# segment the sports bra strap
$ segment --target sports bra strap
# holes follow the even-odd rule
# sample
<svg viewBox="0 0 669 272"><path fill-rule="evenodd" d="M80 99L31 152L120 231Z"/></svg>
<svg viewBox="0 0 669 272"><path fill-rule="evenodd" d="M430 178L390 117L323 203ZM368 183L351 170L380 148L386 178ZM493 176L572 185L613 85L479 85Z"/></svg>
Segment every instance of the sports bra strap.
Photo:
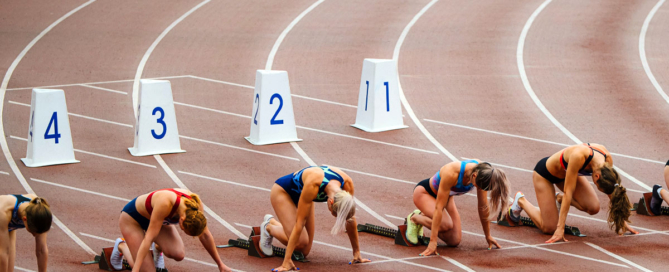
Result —
<svg viewBox="0 0 669 272"><path fill-rule="evenodd" d="M151 203L152 197L155 192L162 191L170 191L176 194L177 196L176 200L174 204L170 213L167 218L171 218L176 212L180 204L181 198L181 197L185 197L189 199L191 199L192 198L188 195L184 193L177 191L173 189L163 189L152 192L148 195L146 200L145 203L145 207L150 216L151 215L153 210Z"/></svg>
<svg viewBox="0 0 669 272"><path fill-rule="evenodd" d="M462 186L463 178L465 170L467 164L472 163L477 163L478 165L478 162L474 160L464 160L466 161L461 161L461 165L460 170L458 177L458 181L456 185L457 186Z"/></svg>

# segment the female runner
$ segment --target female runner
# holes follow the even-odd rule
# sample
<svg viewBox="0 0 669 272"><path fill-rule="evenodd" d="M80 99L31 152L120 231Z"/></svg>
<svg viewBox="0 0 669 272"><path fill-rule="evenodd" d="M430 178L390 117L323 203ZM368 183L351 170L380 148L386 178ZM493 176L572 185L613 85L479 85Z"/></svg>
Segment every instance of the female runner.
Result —
<svg viewBox="0 0 669 272"><path fill-rule="evenodd" d="M361 257L358 239L357 224L354 216L356 207L355 200L353 199L354 187L352 179L340 169L326 166L308 167L296 172L282 177L276 181L271 190L271 203L279 220L274 219L272 215L266 215L261 226L261 235L260 246L264 254L270 256L272 255L272 238L277 238L282 244L287 245L283 265L271 271L288 271L297 269L291 259L293 251L301 251L306 257L309 253L313 243L315 222L314 211L314 202L327 202L327 207L336 218L336 222L331 232L334 236L345 229L350 240L353 251L353 260L349 263L362 263L371 261Z"/></svg>
<svg viewBox="0 0 669 272"><path fill-rule="evenodd" d="M595 191L584 176L591 176L598 190L606 194L610 200L608 219L609 226L619 234L629 231L634 234L638 233L628 225L631 205L618 173L613 167L613 163L611 155L603 145L587 143L568 147L554 154L539 161L534 169L533 181L539 208L537 208L524 198L523 192L518 192L513 203L509 209L508 218L515 223L520 219L520 212L524 210L541 231L547 234L554 233L547 243L551 243L561 240L567 241L564 237L564 228L570 206L593 215L598 213L600 209L600 203ZM561 190L564 194L556 194L554 186Z"/></svg>
<svg viewBox="0 0 669 272"><path fill-rule="evenodd" d="M15 230L24 228L35 237L35 249L38 265L38 272L47 272L48 251L47 246L47 233L51 226L52 220L52 216L49 205L44 199L32 194L27 194L23 195L0 195L0 271L13 271L15 262L16 252L16 234Z"/></svg>
<svg viewBox="0 0 669 272"><path fill-rule="evenodd" d="M495 168L488 163L477 160L466 160L461 162L457 161L446 164L432 177L418 183L413 192L413 201L418 209L407 216L407 239L414 244L418 244L418 236L424 226L431 229L430 243L425 251L419 255L426 256L436 253L437 240L441 239L449 246L455 247L461 242L461 223L460 216L456 208L454 196L465 194L475 187L477 188L478 208L479 216L489 249L493 246L500 247L490 233L489 223L491 218L500 207L507 207L509 192L509 183L504 172L500 169ZM490 192L491 198L488 202L488 192ZM492 210L488 204L492 204Z"/></svg>
<svg viewBox="0 0 669 272"><path fill-rule="evenodd" d="M669 205L669 191L663 189L661 185L655 184L652 190L652 196L650 206L652 212L657 215L661 214L661 208L663 199ZM664 173L665 182L669 187L669 162L668 160L666 166L665 164Z"/></svg>
<svg viewBox="0 0 669 272"><path fill-rule="evenodd" d="M128 203L122 210L119 221L120 229L134 260L133 271L157 271L149 253L149 249L154 241L158 250L153 253L158 255L161 250L165 257L180 261L185 257L185 250L183 242L174 225L178 225L187 235L197 237L212 258L217 264L220 271L232 271L221 261L216 249L214 240L206 225L207 221L203 213L203 205L198 195L184 189L163 189L139 196Z"/></svg>

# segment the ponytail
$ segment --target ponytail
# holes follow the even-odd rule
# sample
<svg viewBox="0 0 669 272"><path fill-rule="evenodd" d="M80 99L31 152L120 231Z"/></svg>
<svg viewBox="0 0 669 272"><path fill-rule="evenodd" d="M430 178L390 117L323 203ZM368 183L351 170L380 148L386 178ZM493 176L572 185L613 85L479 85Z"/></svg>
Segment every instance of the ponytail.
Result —
<svg viewBox="0 0 669 272"><path fill-rule="evenodd" d="M190 194L191 199L184 199L184 205L186 205L186 210L185 214L186 216L182 224L186 233L191 236L199 236L203 233L207 223L207 220L203 212L199 209L201 201L198 195L194 193Z"/></svg>
<svg viewBox="0 0 669 272"><path fill-rule="evenodd" d="M477 165L471 173L478 172L475 182L478 188L490 192L490 197L488 210L489 214L489 221L496 216L497 211L509 205L510 186L504 171L500 169L495 168L490 164L486 162L482 162Z"/></svg>
<svg viewBox="0 0 669 272"><path fill-rule="evenodd" d="M620 177L616 170L609 166L606 165L601 168L601 176L598 182L599 187L603 190L603 192L610 195L610 201L607 221L610 229L615 229L615 232L619 234L623 233L627 231L625 224L627 222L632 222L628 219L631 215L630 209L632 206L626 194L626 188L622 186Z"/></svg>
<svg viewBox="0 0 669 272"><path fill-rule="evenodd" d="M32 232L40 234L46 232L50 229L52 222L52 214L48 202L44 198L36 197L31 200L25 210L25 215L27 219L27 228Z"/></svg>
<svg viewBox="0 0 669 272"><path fill-rule="evenodd" d="M355 201L352 195L346 191L342 190L335 194L334 199L332 206L332 210L336 213L336 220L331 232L332 235L336 235L341 232L345 230L346 224L351 218L355 215L356 205Z"/></svg>

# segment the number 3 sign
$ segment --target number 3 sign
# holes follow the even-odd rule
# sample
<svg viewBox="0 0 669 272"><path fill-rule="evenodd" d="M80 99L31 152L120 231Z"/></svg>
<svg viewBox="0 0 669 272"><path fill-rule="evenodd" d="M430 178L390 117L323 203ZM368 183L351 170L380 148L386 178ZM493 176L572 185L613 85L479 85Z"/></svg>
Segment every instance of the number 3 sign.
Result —
<svg viewBox="0 0 669 272"><path fill-rule="evenodd" d="M152 80L140 79L139 107L135 130L134 146L128 149L133 156L142 156L171 153L180 153L185 151L181 149L170 81L164 80Z"/></svg>

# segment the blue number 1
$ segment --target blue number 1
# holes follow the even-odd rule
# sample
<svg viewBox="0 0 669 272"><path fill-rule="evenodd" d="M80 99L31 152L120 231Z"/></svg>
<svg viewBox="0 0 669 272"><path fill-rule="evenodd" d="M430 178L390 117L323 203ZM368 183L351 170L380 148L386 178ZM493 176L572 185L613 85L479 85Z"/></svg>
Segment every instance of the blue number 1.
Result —
<svg viewBox="0 0 669 272"><path fill-rule="evenodd" d="M152 129L151 132L153 137L157 139L161 139L165 136L166 132L166 124L163 119L165 117L163 109L161 107L157 107L153 109L152 114L152 115L156 115L156 112L160 112L160 117L157 119L157 123L161 124L163 128L162 131L163 132L159 135L154 132L156 131Z"/></svg>
<svg viewBox="0 0 669 272"><path fill-rule="evenodd" d="M389 113L389 87L388 82L384 82L384 84L386 88L386 102L387 110Z"/></svg>
<svg viewBox="0 0 669 272"><path fill-rule="evenodd" d="M366 93L365 110L366 112L367 110L368 99L369 85L369 81L366 81L367 90Z"/></svg>
<svg viewBox="0 0 669 272"><path fill-rule="evenodd" d="M44 135L44 139L55 139L55 144L59 144L59 139L62 135L58 133L58 129L57 112L54 112L51 118L47 128ZM54 134L48 134L51 129L51 128L53 124L54 130Z"/></svg>

